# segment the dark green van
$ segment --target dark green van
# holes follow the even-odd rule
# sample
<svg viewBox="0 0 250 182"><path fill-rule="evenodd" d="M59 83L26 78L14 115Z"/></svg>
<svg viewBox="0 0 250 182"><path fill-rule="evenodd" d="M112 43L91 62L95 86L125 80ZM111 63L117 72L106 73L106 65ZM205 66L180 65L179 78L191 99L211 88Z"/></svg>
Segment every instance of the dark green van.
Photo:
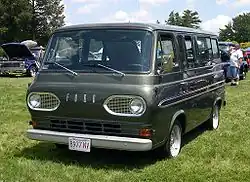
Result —
<svg viewBox="0 0 250 182"><path fill-rule="evenodd" d="M31 115L30 125L33 127L27 131L28 138L36 140L53 142L58 146L67 146L71 150L90 152L92 148L101 148L134 151L147 151L156 149L171 157L176 157L180 153L182 140L186 133L205 122L210 129L217 129L219 125L219 113L221 108L225 103L225 80L218 45L217 36L211 33L189 28L153 24L131 23L114 23L112 24L89 24L64 27L55 31L50 39L39 71L33 82L29 86L27 92L27 106Z"/></svg>

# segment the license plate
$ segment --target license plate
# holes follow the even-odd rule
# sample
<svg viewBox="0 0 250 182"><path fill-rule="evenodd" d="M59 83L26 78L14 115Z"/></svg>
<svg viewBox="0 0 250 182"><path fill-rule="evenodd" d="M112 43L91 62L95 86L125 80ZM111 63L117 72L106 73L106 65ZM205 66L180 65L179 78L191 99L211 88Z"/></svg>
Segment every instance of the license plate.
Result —
<svg viewBox="0 0 250 182"><path fill-rule="evenodd" d="M91 141L90 139L80 138L69 137L68 142L69 140L69 150L74 150L84 152L90 152L91 145Z"/></svg>

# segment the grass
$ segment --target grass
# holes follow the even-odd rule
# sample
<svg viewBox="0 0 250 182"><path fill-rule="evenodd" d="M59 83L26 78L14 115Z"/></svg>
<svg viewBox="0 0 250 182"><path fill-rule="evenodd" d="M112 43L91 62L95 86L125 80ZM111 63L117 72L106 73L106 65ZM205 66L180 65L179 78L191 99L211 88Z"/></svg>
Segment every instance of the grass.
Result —
<svg viewBox="0 0 250 182"><path fill-rule="evenodd" d="M30 181L85 181L151 181L197 181L249 181L250 177L250 123L249 118L250 112L250 104L248 99L250 96L250 80L241 81L239 87L227 87L227 106L221 112L221 124L219 130L214 132L207 131L200 127L189 134L180 156L173 160L161 160L153 157L151 152L139 153L102 150L94 150L89 154L60 149L56 149L54 145L49 143L33 141L26 138L25 133L28 127L29 114L27 111L25 103L25 95L27 84L32 80L29 78L0 78L0 181L12 182L13 181L21 181L25 182Z"/></svg>

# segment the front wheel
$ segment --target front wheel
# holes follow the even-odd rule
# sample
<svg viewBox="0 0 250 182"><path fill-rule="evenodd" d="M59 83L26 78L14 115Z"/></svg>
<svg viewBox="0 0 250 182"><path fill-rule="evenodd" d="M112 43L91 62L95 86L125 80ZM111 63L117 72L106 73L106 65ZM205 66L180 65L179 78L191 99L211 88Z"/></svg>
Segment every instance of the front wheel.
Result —
<svg viewBox="0 0 250 182"><path fill-rule="evenodd" d="M35 77L37 72L37 70L36 66L31 66L28 71L28 75L31 77Z"/></svg>
<svg viewBox="0 0 250 182"><path fill-rule="evenodd" d="M180 122L177 120L176 120L172 127L170 131L168 140L167 141L159 150L160 155L163 157L174 158L178 156L181 150L182 142L182 128Z"/></svg>

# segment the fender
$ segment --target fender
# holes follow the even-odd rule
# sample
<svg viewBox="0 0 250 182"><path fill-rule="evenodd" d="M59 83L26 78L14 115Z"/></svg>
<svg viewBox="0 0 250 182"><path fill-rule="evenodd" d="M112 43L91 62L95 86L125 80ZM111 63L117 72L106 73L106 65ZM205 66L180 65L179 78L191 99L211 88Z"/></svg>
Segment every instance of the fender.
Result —
<svg viewBox="0 0 250 182"><path fill-rule="evenodd" d="M221 97L217 97L214 102L213 105L214 107L215 105L218 101L220 101L222 102L222 98ZM221 107L223 103L221 103L220 107Z"/></svg>
<svg viewBox="0 0 250 182"><path fill-rule="evenodd" d="M185 114L184 110L180 110L176 112L173 116L170 123L169 131L169 133L177 117L182 114Z"/></svg>
<svg viewBox="0 0 250 182"><path fill-rule="evenodd" d="M28 65L27 70L31 70L30 69L31 66L35 66L37 69L37 65L35 63L31 63L30 65L29 63L29 67Z"/></svg>

